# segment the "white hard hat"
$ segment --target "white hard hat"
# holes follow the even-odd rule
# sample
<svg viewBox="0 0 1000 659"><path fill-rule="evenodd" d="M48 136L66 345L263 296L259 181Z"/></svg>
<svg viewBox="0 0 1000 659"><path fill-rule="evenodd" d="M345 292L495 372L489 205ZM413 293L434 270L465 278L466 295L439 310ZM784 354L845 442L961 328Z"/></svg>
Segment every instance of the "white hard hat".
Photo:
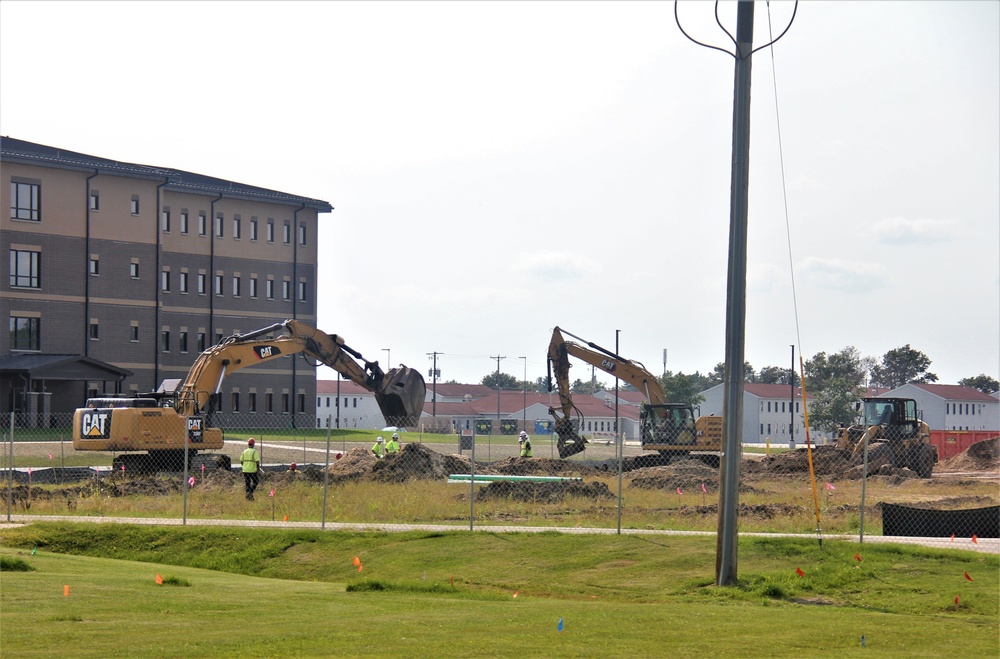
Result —
<svg viewBox="0 0 1000 659"><path fill-rule="evenodd" d="M382 443L384 442L383 437L379 436L378 438L377 436L377 443Z"/></svg>
<svg viewBox="0 0 1000 659"><path fill-rule="evenodd" d="M394 439L398 439L399 437L398 433L393 433L392 438Z"/></svg>
<svg viewBox="0 0 1000 659"><path fill-rule="evenodd" d="M527 433L525 431L521 431L520 433L520 437L527 437Z"/></svg>

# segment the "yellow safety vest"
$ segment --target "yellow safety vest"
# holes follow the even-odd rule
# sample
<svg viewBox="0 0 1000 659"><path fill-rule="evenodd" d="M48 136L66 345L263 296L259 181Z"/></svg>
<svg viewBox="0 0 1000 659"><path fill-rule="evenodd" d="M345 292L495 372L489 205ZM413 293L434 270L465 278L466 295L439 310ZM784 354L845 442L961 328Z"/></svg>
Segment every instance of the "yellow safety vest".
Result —
<svg viewBox="0 0 1000 659"><path fill-rule="evenodd" d="M258 471L257 466L260 459L257 450L248 446L241 454L242 471L246 473L254 473Z"/></svg>

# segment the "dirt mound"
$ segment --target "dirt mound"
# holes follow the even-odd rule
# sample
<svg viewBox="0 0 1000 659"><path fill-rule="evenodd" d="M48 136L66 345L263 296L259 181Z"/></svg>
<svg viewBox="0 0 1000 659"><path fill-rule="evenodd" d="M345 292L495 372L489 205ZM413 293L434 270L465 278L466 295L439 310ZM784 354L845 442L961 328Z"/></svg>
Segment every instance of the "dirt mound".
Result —
<svg viewBox="0 0 1000 659"><path fill-rule="evenodd" d="M987 471L1000 469L1000 437L996 437L977 442L961 453L940 463L936 468L942 471Z"/></svg>
<svg viewBox="0 0 1000 659"><path fill-rule="evenodd" d="M506 481L497 481L489 484L480 489L475 495L477 501L485 501L502 499L533 503L555 503L561 501L567 497L583 497L589 499L613 499L614 496L605 483L591 482L586 483L577 481L536 483L520 481L516 482Z"/></svg>
<svg viewBox="0 0 1000 659"><path fill-rule="evenodd" d="M489 467L488 473L500 475L527 475L550 476L584 476L597 474L601 470L581 462L557 459L539 458L525 458L513 457L492 463Z"/></svg>
<svg viewBox="0 0 1000 659"><path fill-rule="evenodd" d="M404 482L412 479L421 480L445 480L449 475L458 473L467 474L471 472L471 460L463 456L440 454L417 443L405 444L398 454L390 455L382 460L376 461L371 470L371 479L380 482Z"/></svg>
<svg viewBox="0 0 1000 659"><path fill-rule="evenodd" d="M695 493L702 492L702 485L706 486L704 492L713 493L717 492L719 488L719 470L713 468L698 460L689 459L671 463L665 466L649 467L633 471L630 475L632 479L629 486L644 489L655 489L675 491L679 488L683 492L690 492ZM739 490L746 493L758 491L741 481Z"/></svg>
<svg viewBox="0 0 1000 659"><path fill-rule="evenodd" d="M356 447L349 450L338 460L330 465L328 469L329 479L331 483L356 480L371 472L378 459L369 450L363 447Z"/></svg>
<svg viewBox="0 0 1000 659"><path fill-rule="evenodd" d="M758 461L743 461L742 472L748 474L764 475L809 473L808 451L804 448L768 456ZM849 451L838 449L834 445L816 446L813 450L813 465L815 473L819 475L839 477L854 467Z"/></svg>

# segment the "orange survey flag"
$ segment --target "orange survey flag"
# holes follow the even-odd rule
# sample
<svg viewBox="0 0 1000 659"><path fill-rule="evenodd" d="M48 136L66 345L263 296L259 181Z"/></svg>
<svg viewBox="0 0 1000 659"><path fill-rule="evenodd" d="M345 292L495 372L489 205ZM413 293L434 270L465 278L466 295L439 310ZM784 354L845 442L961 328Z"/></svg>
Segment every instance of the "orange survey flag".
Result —
<svg viewBox="0 0 1000 659"><path fill-rule="evenodd" d="M155 580L156 584L161 585L163 584L163 579L161 575L157 574L155 578Z"/></svg>
<svg viewBox="0 0 1000 659"><path fill-rule="evenodd" d="M796 570L796 574L801 577L803 577L805 573L799 568L797 566Z"/></svg>

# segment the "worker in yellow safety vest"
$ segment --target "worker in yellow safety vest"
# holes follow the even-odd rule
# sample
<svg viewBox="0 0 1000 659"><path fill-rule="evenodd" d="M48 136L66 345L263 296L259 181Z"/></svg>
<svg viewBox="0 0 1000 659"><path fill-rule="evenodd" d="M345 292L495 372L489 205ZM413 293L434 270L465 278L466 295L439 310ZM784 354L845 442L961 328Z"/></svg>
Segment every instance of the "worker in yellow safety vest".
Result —
<svg viewBox="0 0 1000 659"><path fill-rule="evenodd" d="M380 460L383 456L384 452L383 445L384 441L383 437L379 436L376 441L371 450L374 455Z"/></svg>
<svg viewBox="0 0 1000 659"><path fill-rule="evenodd" d="M254 501L254 493L259 483L260 459L260 454L255 448L255 440L249 437L246 449L242 453L240 458L245 484L246 499L250 501Z"/></svg>
<svg viewBox="0 0 1000 659"><path fill-rule="evenodd" d="M519 438L520 450L520 457L526 457L528 458L533 457L530 438L525 431L521 431Z"/></svg>
<svg viewBox="0 0 1000 659"><path fill-rule="evenodd" d="M385 451L386 457L390 454L394 454L399 452L400 448L399 441L399 437L398 433L393 433L389 441L385 445Z"/></svg>

